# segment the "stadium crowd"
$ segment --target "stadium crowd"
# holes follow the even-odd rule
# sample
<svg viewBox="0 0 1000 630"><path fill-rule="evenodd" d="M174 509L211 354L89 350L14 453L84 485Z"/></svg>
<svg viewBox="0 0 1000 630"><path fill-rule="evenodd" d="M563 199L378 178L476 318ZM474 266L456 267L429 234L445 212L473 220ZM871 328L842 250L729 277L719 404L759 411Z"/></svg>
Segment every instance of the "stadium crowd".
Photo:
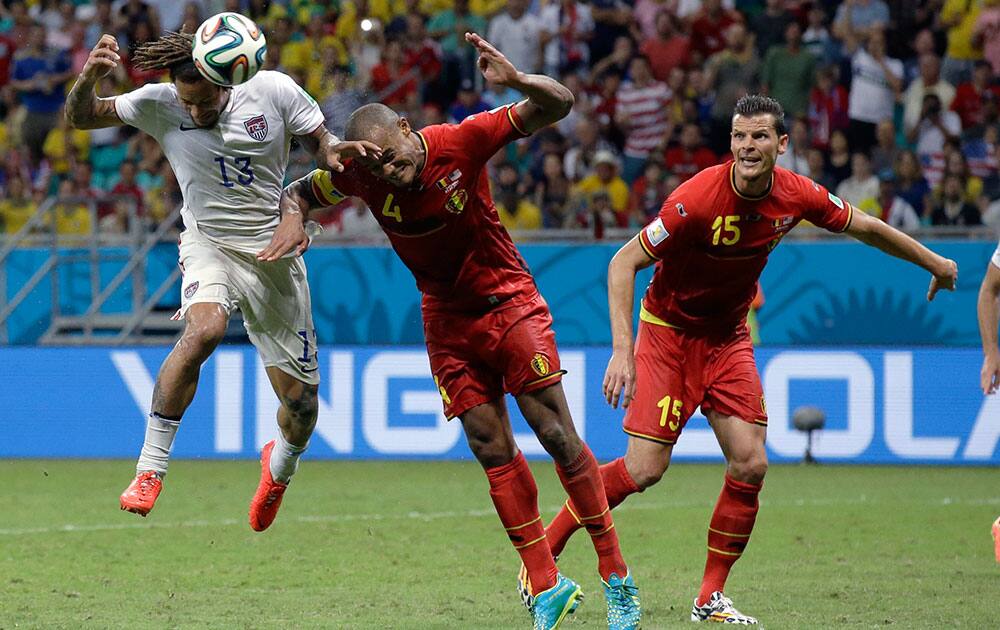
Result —
<svg viewBox="0 0 1000 630"><path fill-rule="evenodd" d="M637 227L655 214L670 191L702 168L727 159L730 111L741 94L757 91L776 97L787 109L790 144L779 165L807 175L865 211L907 231L928 225L1000 225L1000 0L816 0L272 0L98 0L4 0L0 5L0 218L4 232L16 232L46 198L56 197L53 226L60 235L123 231L132 211L153 226L182 201L180 191L156 141L127 127L87 131L68 129L61 111L67 91L102 32L117 36L126 62L100 86L104 96L165 78L133 69L127 52L167 30L194 30L206 16L228 9L256 19L268 36L267 68L288 72L320 102L330 128L340 135L351 110L378 99L406 113L415 127L451 121L516 100L518 95L482 82L473 49L460 35L476 30L495 44L519 69L556 76L577 95L573 112L558 124L512 146L492 163L491 179L502 221L511 229ZM361 235L379 230L363 208L347 206L324 217L334 234ZM297 178L312 168L309 155L295 150L287 177ZM81 200L96 199L96 218Z"/></svg>

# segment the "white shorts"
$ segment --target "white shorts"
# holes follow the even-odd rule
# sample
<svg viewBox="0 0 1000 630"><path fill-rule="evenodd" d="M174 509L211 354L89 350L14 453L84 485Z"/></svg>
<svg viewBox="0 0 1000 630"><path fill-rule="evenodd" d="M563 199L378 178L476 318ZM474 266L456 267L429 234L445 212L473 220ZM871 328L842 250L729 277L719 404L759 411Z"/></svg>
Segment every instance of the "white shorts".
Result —
<svg viewBox="0 0 1000 630"><path fill-rule="evenodd" d="M181 308L173 318L181 319L193 303L218 303L230 314L237 308L242 312L249 339L256 348L265 366L276 367L302 381L311 384L318 384L319 380L315 329L311 313L311 301L305 265L301 257L286 258L273 262L261 262L252 254L219 247L196 231L188 229L181 234L179 250L179 260L183 275Z"/></svg>

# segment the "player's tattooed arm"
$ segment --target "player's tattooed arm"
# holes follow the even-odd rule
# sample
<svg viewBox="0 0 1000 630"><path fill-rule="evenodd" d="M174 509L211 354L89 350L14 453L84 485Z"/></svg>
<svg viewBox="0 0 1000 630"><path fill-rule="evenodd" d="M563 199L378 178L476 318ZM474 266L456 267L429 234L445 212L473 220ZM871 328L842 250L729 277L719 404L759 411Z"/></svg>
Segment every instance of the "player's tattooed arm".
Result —
<svg viewBox="0 0 1000 630"><path fill-rule="evenodd" d="M343 142L322 124L309 134L295 137L313 157L318 168L335 172L341 172L345 169L341 160L372 155L377 159L381 154L381 148L371 142L363 141Z"/></svg>
<svg viewBox="0 0 1000 630"><path fill-rule="evenodd" d="M515 89L525 95L528 99L516 105L515 110L524 127L522 131L530 134L563 118L569 114L574 103L574 96L568 88L549 76L534 74L528 74L518 71L510 61L492 45L476 33L466 33L466 41L476 47L479 52L478 67L487 81Z"/></svg>
<svg viewBox="0 0 1000 630"><path fill-rule="evenodd" d="M309 248L310 240L305 228L310 210L321 205L312 192L308 175L293 182L283 190L279 201L280 221L269 244L256 255L257 259L264 262L276 261L293 252L299 257Z"/></svg>
<svg viewBox="0 0 1000 630"><path fill-rule="evenodd" d="M932 301L939 289L954 290L957 282L958 270L956 262L938 255L908 235L863 212L854 211L845 232L860 241L877 248L891 255L919 266L930 272L932 276L926 298Z"/></svg>
<svg viewBox="0 0 1000 630"><path fill-rule="evenodd" d="M112 35L104 34L91 52L80 75L76 80L66 99L65 112L67 120L72 127L79 129L93 129L121 125L122 123L115 108L114 97L101 98L96 95L96 84L105 76L117 68L120 61L117 41Z"/></svg>
<svg viewBox="0 0 1000 630"><path fill-rule="evenodd" d="M653 264L655 260L648 255L639 241L641 236L637 236L620 248L609 264L608 273L608 293L609 309L613 346L613 353L606 370L603 383L603 393L608 403L617 408L620 400L623 407L628 407L635 392L635 378L633 313L635 277L638 271Z"/></svg>

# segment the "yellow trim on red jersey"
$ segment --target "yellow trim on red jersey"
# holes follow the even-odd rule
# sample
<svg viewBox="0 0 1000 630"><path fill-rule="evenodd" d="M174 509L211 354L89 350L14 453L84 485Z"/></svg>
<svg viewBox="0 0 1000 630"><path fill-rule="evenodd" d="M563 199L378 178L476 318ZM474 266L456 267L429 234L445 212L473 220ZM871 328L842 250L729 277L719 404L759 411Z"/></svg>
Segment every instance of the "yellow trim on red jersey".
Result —
<svg viewBox="0 0 1000 630"><path fill-rule="evenodd" d="M523 549L539 542L546 539L545 535L540 537L526 543L522 545L514 545L514 548L518 550Z"/></svg>
<svg viewBox="0 0 1000 630"><path fill-rule="evenodd" d="M567 510L571 515L577 523L577 524L582 525L582 521L576 514L573 510L569 500L565 501L565 506Z"/></svg>
<svg viewBox="0 0 1000 630"><path fill-rule="evenodd" d="M715 529L710 526L709 531L722 535L735 538L750 538L750 534L737 534L723 531Z"/></svg>
<svg viewBox="0 0 1000 630"><path fill-rule="evenodd" d="M515 130L519 133L524 136L529 136L530 134L522 128L522 127L517 121L514 116L513 108L517 105L516 104L512 104L507 107L506 112L508 118L511 124Z"/></svg>
<svg viewBox="0 0 1000 630"><path fill-rule="evenodd" d="M328 170L316 169L309 176L310 182L314 196L316 196L317 200L330 206L335 205L347 197L337 189L333 183L331 174Z"/></svg>
<svg viewBox="0 0 1000 630"><path fill-rule="evenodd" d="M742 553L730 552L721 550L708 546L709 551L723 555L734 557L738 557L742 555Z"/></svg>
<svg viewBox="0 0 1000 630"><path fill-rule="evenodd" d="M668 440L636 432L631 431L623 428L623 432L631 436L649 440L659 443L669 445L674 445L675 441Z"/></svg>
<svg viewBox="0 0 1000 630"><path fill-rule="evenodd" d="M766 427L768 425L767 421L762 420L758 419L754 419L753 422L758 425Z"/></svg>
<svg viewBox="0 0 1000 630"><path fill-rule="evenodd" d="M652 259L658 261L661 259L653 253L650 245L648 245L644 239L645 231L645 227L639 234L639 242L646 255Z"/></svg>
<svg viewBox="0 0 1000 630"><path fill-rule="evenodd" d="M639 316L640 320L651 324L671 328L677 329L680 328L667 322L650 312L645 308L644 304L640 304L640 312Z"/></svg>
<svg viewBox="0 0 1000 630"><path fill-rule="evenodd" d="M536 385L556 377L560 377L568 372L565 370L559 370L535 380L529 381L524 384L524 388L525 387Z"/></svg>
<svg viewBox="0 0 1000 630"><path fill-rule="evenodd" d="M849 228L851 224L853 219L854 209L852 205L844 199L844 203L848 206L849 215L848 219L844 227L841 231L841 233L846 232Z"/></svg>
<svg viewBox="0 0 1000 630"><path fill-rule="evenodd" d="M767 188L763 194L757 197L751 197L740 193L736 186L735 177L735 161L731 163L729 180L733 191L739 197L746 200L757 201L764 199L770 194L773 188L774 180L774 175L773 170Z"/></svg>
<svg viewBox="0 0 1000 630"><path fill-rule="evenodd" d="M513 531L525 527L541 520L541 516L539 516L534 519L523 524L511 527L505 527L505 531Z"/></svg>

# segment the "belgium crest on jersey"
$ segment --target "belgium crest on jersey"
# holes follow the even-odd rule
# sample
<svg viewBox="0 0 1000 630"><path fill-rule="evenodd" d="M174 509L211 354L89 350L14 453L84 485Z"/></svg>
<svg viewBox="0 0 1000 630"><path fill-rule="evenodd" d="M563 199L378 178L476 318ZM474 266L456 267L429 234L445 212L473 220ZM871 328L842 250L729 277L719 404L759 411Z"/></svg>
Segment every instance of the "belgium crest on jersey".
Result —
<svg viewBox="0 0 1000 630"><path fill-rule="evenodd" d="M244 122L244 126L250 137L258 141L263 141L267 136L268 130L268 126L266 118L263 114L252 117Z"/></svg>
<svg viewBox="0 0 1000 630"><path fill-rule="evenodd" d="M545 376L549 374L551 368L547 357L540 353L536 353L531 360L531 366L534 372L540 376Z"/></svg>
<svg viewBox="0 0 1000 630"><path fill-rule="evenodd" d="M455 214L460 214L463 210L468 199L468 195L466 189L461 189L451 195L446 204L446 210Z"/></svg>

